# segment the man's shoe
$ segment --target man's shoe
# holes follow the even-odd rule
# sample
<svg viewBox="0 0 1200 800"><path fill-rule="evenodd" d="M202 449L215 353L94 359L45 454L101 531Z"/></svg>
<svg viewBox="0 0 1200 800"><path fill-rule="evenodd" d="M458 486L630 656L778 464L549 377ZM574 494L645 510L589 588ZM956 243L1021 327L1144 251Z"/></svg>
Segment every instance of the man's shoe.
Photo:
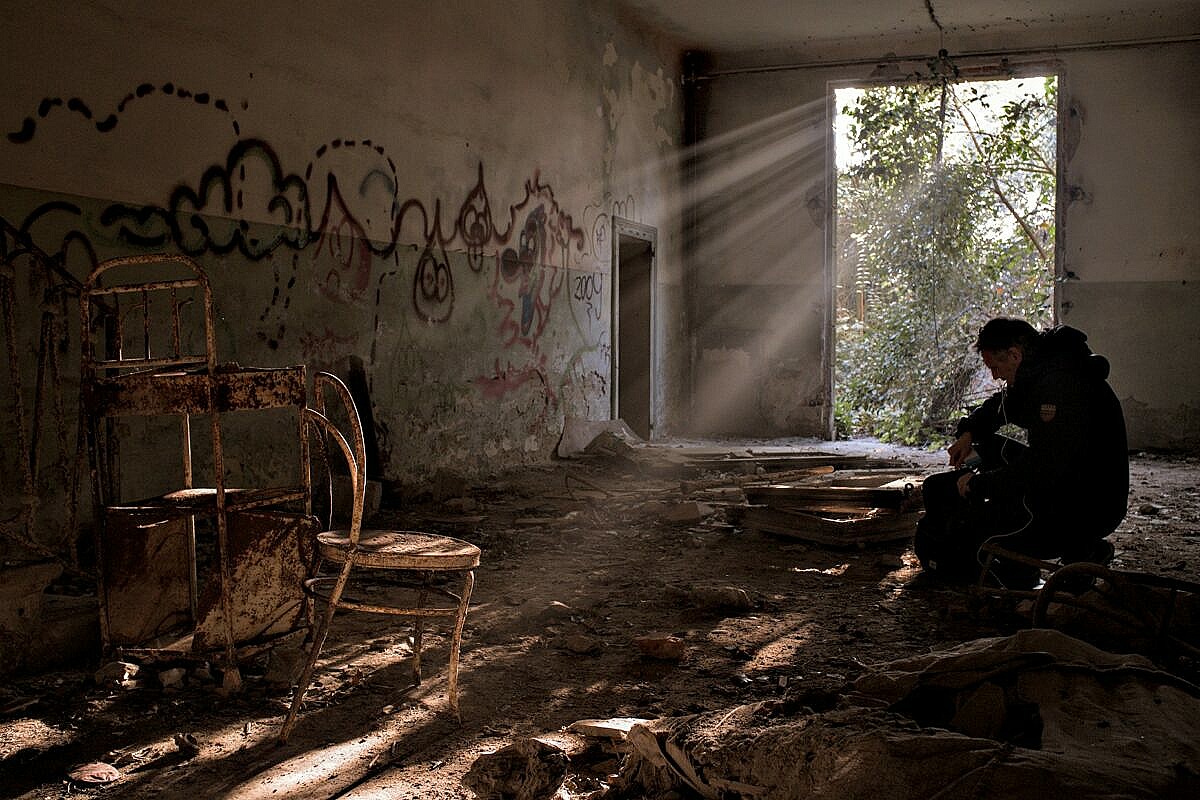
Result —
<svg viewBox="0 0 1200 800"><path fill-rule="evenodd" d="M1083 562L1098 564L1102 566L1109 566L1115 557L1115 549L1112 543L1105 538L1101 538L1094 541L1085 546L1079 551L1073 553L1065 554L1062 560L1063 564Z"/></svg>

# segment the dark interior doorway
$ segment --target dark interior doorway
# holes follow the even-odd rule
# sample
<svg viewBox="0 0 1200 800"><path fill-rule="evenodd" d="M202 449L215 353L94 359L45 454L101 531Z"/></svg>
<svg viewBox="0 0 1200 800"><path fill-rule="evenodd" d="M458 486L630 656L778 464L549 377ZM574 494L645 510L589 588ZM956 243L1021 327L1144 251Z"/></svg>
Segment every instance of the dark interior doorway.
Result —
<svg viewBox="0 0 1200 800"><path fill-rule="evenodd" d="M613 384L613 417L624 420L636 434L646 439L652 438L655 425L653 406L655 349L654 342L654 270L657 232L654 228L624 220L614 219L613 285Z"/></svg>

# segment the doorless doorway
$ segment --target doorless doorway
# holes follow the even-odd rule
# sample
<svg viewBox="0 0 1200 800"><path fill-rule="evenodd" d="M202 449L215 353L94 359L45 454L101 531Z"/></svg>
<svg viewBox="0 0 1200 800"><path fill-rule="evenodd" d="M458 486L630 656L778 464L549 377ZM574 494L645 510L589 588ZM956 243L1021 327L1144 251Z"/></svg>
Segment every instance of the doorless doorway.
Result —
<svg viewBox="0 0 1200 800"><path fill-rule="evenodd" d="M647 440L653 437L656 422L653 399L655 389L654 378L656 357L655 336L655 260L657 229L615 217L613 225L612 292L612 417L624 420L635 433Z"/></svg>

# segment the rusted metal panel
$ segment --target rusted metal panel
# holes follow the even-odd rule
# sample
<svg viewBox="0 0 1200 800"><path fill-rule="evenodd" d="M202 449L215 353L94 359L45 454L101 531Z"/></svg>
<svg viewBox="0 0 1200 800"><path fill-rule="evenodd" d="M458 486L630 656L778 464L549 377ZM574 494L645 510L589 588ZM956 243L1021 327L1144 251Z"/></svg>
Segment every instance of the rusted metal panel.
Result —
<svg viewBox="0 0 1200 800"><path fill-rule="evenodd" d="M101 559L98 585L103 638L106 648L145 643L174 631L186 630L191 625L192 607L192 564L190 531L187 519L180 517L164 519L162 515L109 510L100 533Z"/></svg>
<svg viewBox="0 0 1200 800"><path fill-rule="evenodd" d="M109 508L132 512L155 512L163 514L182 515L194 514L211 515L216 513L216 489L209 487L176 490L156 497L110 505ZM309 492L302 486L289 487L275 487L258 489L226 488L226 509L242 511L306 500Z"/></svg>
<svg viewBox="0 0 1200 800"><path fill-rule="evenodd" d="M314 518L292 512L229 512L226 554L229 572L228 606L232 615L232 638L239 644L277 636L296 629L306 623L304 617L302 584L312 565L313 543L319 524ZM220 594L220 581L206 582L200 595L193 649L196 653L221 650L225 645L226 629Z"/></svg>
<svg viewBox="0 0 1200 800"><path fill-rule="evenodd" d="M215 410L221 412L304 406L306 394L305 367L299 366L267 369L234 368L227 371L219 371L210 378L206 372L149 372L97 379L84 387L85 403L90 413L96 416L199 414Z"/></svg>
<svg viewBox="0 0 1200 800"><path fill-rule="evenodd" d="M295 365L290 367L265 369L251 368L236 368L230 371L223 371L219 366L216 375L216 396L217 410L222 412L290 407L303 407L306 402L306 381L304 365Z"/></svg>

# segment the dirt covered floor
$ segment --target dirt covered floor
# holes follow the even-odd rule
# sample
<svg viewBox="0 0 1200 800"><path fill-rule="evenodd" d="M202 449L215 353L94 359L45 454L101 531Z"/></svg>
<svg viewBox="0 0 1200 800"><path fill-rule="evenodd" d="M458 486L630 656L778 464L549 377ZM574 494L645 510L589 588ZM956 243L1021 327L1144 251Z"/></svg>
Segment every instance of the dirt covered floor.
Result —
<svg viewBox="0 0 1200 800"><path fill-rule="evenodd" d="M597 797L620 766L619 756L565 727L582 719L653 718L732 708L749 702L835 692L875 664L1021 628L1029 623L1026 609L974 602L968 593L924 581L908 543L838 550L751 531L736 525L743 472L676 470L684 445L668 445L634 459L612 455L575 458L501 477L485 486L443 486L435 496L382 511L376 525L434 530L476 542L484 552L466 627L460 673L461 725L445 709L446 639L436 626L426 635L425 683L409 687L410 627L395 618L343 613L336 619L303 714L288 745L275 742L291 690L285 684L296 654L284 651L246 668L243 691L225 695L207 669L144 665L132 676L95 662L70 671L11 679L0 687L0 796L22 798L471 798L461 779L479 756L530 736L562 746L572 758L560 798ZM1130 513L1115 536L1116 567L1200 582L1200 458L1138 454L1133 459ZM941 469L945 454L877 446L869 441L828 444L790 442L796 450L874 456L921 475ZM104 786L69 780L70 771L90 761L110 765L120 777ZM668 659L647 656L634 640L650 634L674 637L680 650ZM738 443L719 446L741 455L768 443ZM712 512L698 519L691 501L703 502Z"/></svg>

